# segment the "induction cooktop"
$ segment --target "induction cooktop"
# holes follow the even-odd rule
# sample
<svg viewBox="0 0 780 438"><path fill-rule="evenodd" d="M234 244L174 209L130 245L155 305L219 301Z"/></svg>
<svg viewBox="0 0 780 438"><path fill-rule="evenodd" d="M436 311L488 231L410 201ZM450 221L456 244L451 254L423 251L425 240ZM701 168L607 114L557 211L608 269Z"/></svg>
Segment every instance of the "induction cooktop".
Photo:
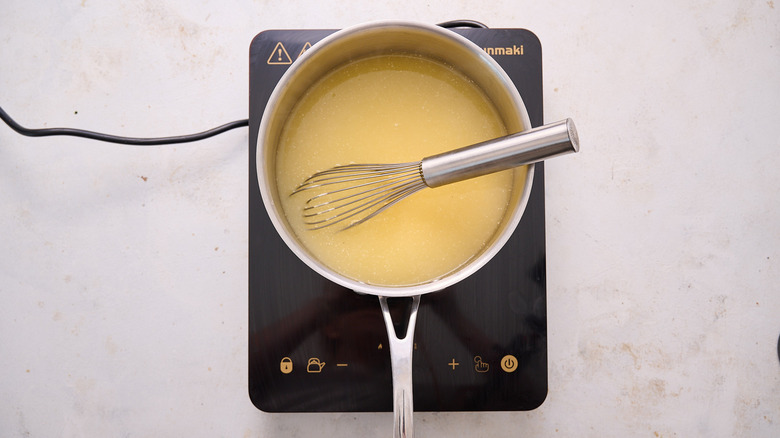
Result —
<svg viewBox="0 0 780 438"><path fill-rule="evenodd" d="M377 298L360 295L324 279L296 258L275 231L264 208L257 183L256 153L259 124L270 94L285 71L309 47L336 30L269 30L259 33L250 44L249 147L249 354L248 381L250 398L256 407L267 412L365 412L392 411L392 380L387 335ZM544 163L537 163L528 206L514 234L497 255L477 273L446 290L423 296L418 313L413 361L414 405L416 411L504 411L531 410L541 405L547 395L547 361L544 175ZM522 29L451 28L475 43L495 59L509 75L524 100L533 126L543 125L541 44L532 32Z"/></svg>

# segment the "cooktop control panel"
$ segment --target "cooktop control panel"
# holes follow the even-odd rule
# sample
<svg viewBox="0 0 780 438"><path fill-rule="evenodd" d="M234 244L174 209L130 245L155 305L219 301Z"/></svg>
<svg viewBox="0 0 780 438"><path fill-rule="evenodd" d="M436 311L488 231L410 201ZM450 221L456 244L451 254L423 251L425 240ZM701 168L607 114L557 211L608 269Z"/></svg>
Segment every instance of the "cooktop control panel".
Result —
<svg viewBox="0 0 780 438"><path fill-rule="evenodd" d="M268 30L257 35L250 45L249 228L249 394L253 403L265 412L361 412L392 411L392 381L387 336L377 297L358 294L326 280L298 260L276 233L263 206L257 182L256 151L259 124L269 96L284 72L303 52L335 30ZM541 405L547 393L546 290L544 208L544 165L537 164L529 204L517 229L500 253L476 274L446 290L423 296L418 314L413 360L414 406L416 411L494 411L531 410ZM452 29L479 45L501 65L516 85L525 103L533 126L543 125L541 45L535 35L524 29L462 29ZM403 312L406 303L398 303L394 311Z"/></svg>

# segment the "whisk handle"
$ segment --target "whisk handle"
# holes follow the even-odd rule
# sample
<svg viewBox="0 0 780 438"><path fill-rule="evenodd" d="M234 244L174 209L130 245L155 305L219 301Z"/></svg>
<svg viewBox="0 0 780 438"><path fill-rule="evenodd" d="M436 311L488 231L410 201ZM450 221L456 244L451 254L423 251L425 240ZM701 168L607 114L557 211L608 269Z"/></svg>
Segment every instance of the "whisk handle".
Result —
<svg viewBox="0 0 780 438"><path fill-rule="evenodd" d="M436 187L540 161L553 157L579 151L579 139L572 119L565 119L560 121L511 135L490 140L422 159L422 173L425 183L430 187Z"/></svg>

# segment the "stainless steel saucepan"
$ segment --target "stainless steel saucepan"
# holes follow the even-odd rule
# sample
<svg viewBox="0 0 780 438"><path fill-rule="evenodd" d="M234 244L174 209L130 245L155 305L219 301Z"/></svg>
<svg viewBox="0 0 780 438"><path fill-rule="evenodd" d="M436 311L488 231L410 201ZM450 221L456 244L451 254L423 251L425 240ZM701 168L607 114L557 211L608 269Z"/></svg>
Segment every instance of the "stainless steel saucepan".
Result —
<svg viewBox="0 0 780 438"><path fill-rule="evenodd" d="M507 212L498 230L481 252L457 270L439 278L424 283L399 287L381 286L363 283L339 274L315 258L297 237L282 210L280 198L289 194L278 192L275 178L276 155L280 134L291 110L310 86L330 71L355 59L387 53L411 53L441 61L456 68L479 86L493 103L501 116L508 132L519 132L531 128L525 106L517 90L501 67L479 47L456 33L436 26L410 22L384 21L363 24L336 32L314 45L295 61L276 86L266 106L259 130L257 154L258 183L265 207L275 228L287 245L304 263L329 280L362 294L378 295L386 326L390 348L394 391L394 437L413 437L412 355L414 326L421 295L442 290L464 279L482 267L498 252L508 239L521 219L531 190L534 166L530 164L524 177L517 176ZM405 337L399 338L396 334L387 302L388 297L412 297L411 311Z"/></svg>

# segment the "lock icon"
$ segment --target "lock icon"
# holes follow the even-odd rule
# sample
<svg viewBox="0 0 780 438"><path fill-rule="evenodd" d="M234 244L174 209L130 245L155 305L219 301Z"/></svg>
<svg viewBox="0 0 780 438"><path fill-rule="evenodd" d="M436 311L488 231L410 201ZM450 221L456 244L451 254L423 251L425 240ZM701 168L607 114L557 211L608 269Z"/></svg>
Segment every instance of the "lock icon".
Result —
<svg viewBox="0 0 780 438"><path fill-rule="evenodd" d="M283 357L280 363L280 370L283 374L287 374L291 373L293 369L293 365L292 360L288 357Z"/></svg>

